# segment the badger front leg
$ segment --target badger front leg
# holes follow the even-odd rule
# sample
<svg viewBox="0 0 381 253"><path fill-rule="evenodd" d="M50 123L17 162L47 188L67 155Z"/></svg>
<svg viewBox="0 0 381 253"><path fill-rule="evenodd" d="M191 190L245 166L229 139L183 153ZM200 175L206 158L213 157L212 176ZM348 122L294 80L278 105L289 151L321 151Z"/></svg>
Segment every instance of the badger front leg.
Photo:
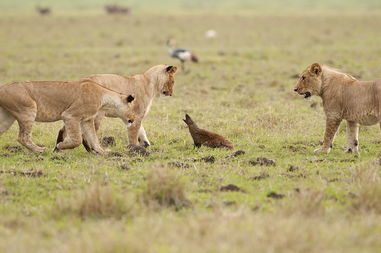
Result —
<svg viewBox="0 0 381 253"><path fill-rule="evenodd" d="M358 148L359 143L358 140L358 136L359 128L358 123L351 121L347 121L347 127L346 131L347 137L347 148L345 152L348 153L352 153L352 152L357 154L359 153Z"/></svg>
<svg viewBox="0 0 381 253"><path fill-rule="evenodd" d="M326 128L323 142L323 146L320 148L315 150L314 152L317 153L322 153L326 154L329 153L332 147L333 141L336 133L341 122L341 119L333 118L327 118L326 123Z"/></svg>

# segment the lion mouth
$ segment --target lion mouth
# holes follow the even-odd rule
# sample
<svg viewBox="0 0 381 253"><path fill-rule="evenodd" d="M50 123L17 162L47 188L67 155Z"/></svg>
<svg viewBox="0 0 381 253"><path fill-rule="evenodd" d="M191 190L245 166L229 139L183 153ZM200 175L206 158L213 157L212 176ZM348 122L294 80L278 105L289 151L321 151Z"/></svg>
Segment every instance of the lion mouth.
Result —
<svg viewBox="0 0 381 253"><path fill-rule="evenodd" d="M311 92L308 92L304 93L304 98L312 97L311 96Z"/></svg>

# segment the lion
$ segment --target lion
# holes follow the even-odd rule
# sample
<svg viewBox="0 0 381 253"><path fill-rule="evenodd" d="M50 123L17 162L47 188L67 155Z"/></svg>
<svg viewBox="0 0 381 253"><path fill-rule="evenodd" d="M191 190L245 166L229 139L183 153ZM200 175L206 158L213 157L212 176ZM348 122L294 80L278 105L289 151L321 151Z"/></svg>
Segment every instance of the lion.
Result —
<svg viewBox="0 0 381 253"><path fill-rule="evenodd" d="M32 139L32 127L34 122L51 122L63 120L67 133L67 137L63 140L56 144L55 151L74 148L80 145L82 141L82 135L84 135L92 152L99 154L103 154L104 152L99 143L94 126L94 121L99 111L110 113L122 119L127 124L132 124L135 119L135 116L131 108L133 107L134 96L121 94L106 88L90 80L72 82L52 81L16 82L0 86L0 135L7 131L17 119L19 130L18 142L23 145L34 153L38 155L44 152L47 148L36 145Z"/></svg>
<svg viewBox="0 0 381 253"><path fill-rule="evenodd" d="M306 98L316 95L322 98L324 110L326 117L326 126L323 144L320 148L314 151L318 153L330 153L335 135L342 120L347 120L347 148L345 152L350 153L359 153L359 143L358 138L359 124L368 126L380 123L381 119L381 79L373 81L360 81L348 74L342 73L336 70L318 63L314 63L301 73L294 91Z"/></svg>
<svg viewBox="0 0 381 253"><path fill-rule="evenodd" d="M161 64L152 67L142 74L140 74L129 76L123 76L112 74L95 74L82 78L82 80L92 80L105 87L125 94L134 93L138 99L133 107L133 111L136 116L135 122L131 127L127 128L128 134L129 144L136 145L140 144L142 146L147 147L151 144L147 137L146 132L142 124L143 120L148 113L152 104L154 97L158 95L171 96L173 95L174 77L178 67ZM108 112L100 112L95 119L95 126L96 132L99 128L102 120L106 117L114 117L116 116ZM57 143L61 141L65 136L65 126L60 131L57 138ZM82 142L88 152L91 150L87 144L85 137Z"/></svg>

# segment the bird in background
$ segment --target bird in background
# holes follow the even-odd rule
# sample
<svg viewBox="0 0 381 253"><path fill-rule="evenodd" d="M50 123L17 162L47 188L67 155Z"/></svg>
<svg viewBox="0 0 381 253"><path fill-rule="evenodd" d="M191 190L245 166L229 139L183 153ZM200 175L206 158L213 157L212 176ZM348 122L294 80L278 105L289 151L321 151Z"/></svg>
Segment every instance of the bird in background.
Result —
<svg viewBox="0 0 381 253"><path fill-rule="evenodd" d="M173 58L179 59L181 63L181 68L185 73L185 62L190 61L195 62L193 63L198 63L198 58L195 54L190 51L186 49L179 48L175 48L175 44L176 44L174 39L168 39L167 44L168 50L168 54Z"/></svg>
<svg viewBox="0 0 381 253"><path fill-rule="evenodd" d="M202 145L213 148L224 148L233 149L234 146L232 142L228 141L227 139L222 136L215 133L213 133L203 129L200 129L197 125L191 118L187 113L185 116L186 118L182 120L188 125L189 131L192 137L194 142L194 146L199 148Z"/></svg>
<svg viewBox="0 0 381 253"><path fill-rule="evenodd" d="M43 16L45 15L49 15L51 13L51 9L48 7L42 7L38 5L34 8L36 8L36 10L39 14Z"/></svg>

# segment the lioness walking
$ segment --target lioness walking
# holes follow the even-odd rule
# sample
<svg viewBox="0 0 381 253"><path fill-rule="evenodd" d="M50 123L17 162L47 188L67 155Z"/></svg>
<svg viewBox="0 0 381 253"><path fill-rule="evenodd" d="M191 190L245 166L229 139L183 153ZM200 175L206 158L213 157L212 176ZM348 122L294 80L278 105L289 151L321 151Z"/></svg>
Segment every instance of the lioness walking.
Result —
<svg viewBox="0 0 381 253"><path fill-rule="evenodd" d="M373 81L360 81L348 74L343 73L318 63L314 63L301 73L296 88L293 90L306 98L314 95L322 97L324 110L326 115L326 128L322 147L314 151L320 153L329 153L332 146L335 135L342 120L347 120L347 138L348 146L345 152L351 152L358 153L358 145L359 147L358 136L359 124L370 126L381 122L381 79Z"/></svg>
<svg viewBox="0 0 381 253"><path fill-rule="evenodd" d="M96 74L85 77L81 80L92 80L107 88L126 94L135 94L137 99L133 107L133 111L136 117L134 124L128 128L128 132L129 144L139 144L146 147L150 145L150 141L148 139L144 128L142 124L143 119L148 113L152 104L154 97L161 94L165 96L172 96L173 92L174 76L177 70L176 66L161 65L157 65L152 67L142 74L140 74L129 76L123 76L111 74ZM99 129L101 121L106 117L116 117L112 113L106 112L100 112L95 119L95 127L96 131ZM60 142L65 134L65 127L63 127L58 135L57 142ZM89 151L91 150L84 139L83 143L86 149Z"/></svg>
<svg viewBox="0 0 381 253"><path fill-rule="evenodd" d="M70 149L79 146L82 141L82 134L84 135L92 152L101 154L103 151L99 144L94 127L94 119L100 110L110 113L121 118L128 124L132 124L135 117L131 109L134 98L132 95L123 95L105 88L98 84L89 80L78 82L54 82L50 81L40 82L18 82L4 85L0 87L0 135L9 129L16 119L19 125L19 132L18 141L23 145L36 154L40 154L47 148L36 145L32 140L32 126L34 122L51 122L63 120L67 131L67 137L56 145L56 150Z"/></svg>

